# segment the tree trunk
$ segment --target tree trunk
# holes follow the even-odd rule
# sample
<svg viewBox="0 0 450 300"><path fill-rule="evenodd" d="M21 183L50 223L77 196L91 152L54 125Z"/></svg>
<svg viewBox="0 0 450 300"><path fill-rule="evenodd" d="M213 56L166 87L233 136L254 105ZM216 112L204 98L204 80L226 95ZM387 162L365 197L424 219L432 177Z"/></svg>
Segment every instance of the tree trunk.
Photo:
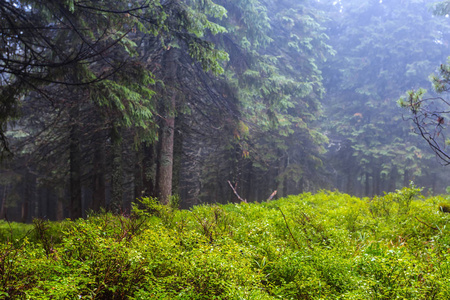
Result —
<svg viewBox="0 0 450 300"><path fill-rule="evenodd" d="M142 197L144 189L143 185L144 179L145 173L144 175L143 158L143 154L141 150L141 148L138 152L137 150L135 154L134 175L134 199L138 199Z"/></svg>
<svg viewBox="0 0 450 300"><path fill-rule="evenodd" d="M163 123L160 144L161 142L159 157L158 162L159 166L158 170L157 181L158 198L161 203L166 204L168 203L172 193L173 164L174 129L175 121L175 117L166 117L166 119ZM174 108L175 100L175 95L173 95L171 102Z"/></svg>
<svg viewBox="0 0 450 300"><path fill-rule="evenodd" d="M70 168L69 166L70 178L70 217L73 219L82 218L82 204L81 181L81 167L82 159L80 145L80 131L78 123L79 115L79 110L78 105L75 104L70 113L72 123L70 133L70 137L69 152L70 150L69 158Z"/></svg>
<svg viewBox="0 0 450 300"><path fill-rule="evenodd" d="M0 214L0 219L6 219L6 203L7 191L8 187L7 186L3 188L3 193L1 201Z"/></svg>
<svg viewBox="0 0 450 300"><path fill-rule="evenodd" d="M175 113L177 93L176 87L177 57L175 47L170 50L168 50L165 56L165 67L167 75L166 81L168 86L165 93L164 114L165 116L161 126L160 145L158 160L157 185L157 195L161 204L168 204L172 193L173 163L174 138L175 120Z"/></svg>
<svg viewBox="0 0 450 300"><path fill-rule="evenodd" d="M374 195L379 195L381 194L380 190L381 180L380 171L378 168L374 170L373 181L373 191Z"/></svg>
<svg viewBox="0 0 450 300"><path fill-rule="evenodd" d="M93 169L94 174L93 179L93 190L91 208L95 211L99 211L101 207L106 208L106 194L105 171L105 151L104 146L102 143L101 146L97 147L94 154Z"/></svg>
<svg viewBox="0 0 450 300"><path fill-rule="evenodd" d="M346 193L350 195L353 195L354 193L354 176L353 171L350 167L347 176L346 189Z"/></svg>
<svg viewBox="0 0 450 300"><path fill-rule="evenodd" d="M41 185L38 189L38 203L40 203L36 206L35 217L42 218L49 218L48 204L49 198L49 190L47 186L45 185Z"/></svg>
<svg viewBox="0 0 450 300"><path fill-rule="evenodd" d="M62 221L64 218L64 211L63 198L58 193L57 199L57 203L56 220L58 221Z"/></svg>
<svg viewBox="0 0 450 300"><path fill-rule="evenodd" d="M394 166L391 171L389 175L388 192L392 192L395 191L397 178L398 178L398 173L397 168L398 167Z"/></svg>
<svg viewBox="0 0 450 300"><path fill-rule="evenodd" d="M404 172L404 178L403 185L404 187L408 187L410 183L410 181L409 170L405 169Z"/></svg>
<svg viewBox="0 0 450 300"><path fill-rule="evenodd" d="M433 196L436 195L436 185L437 179L438 181L437 174L435 173L433 173L432 178L432 183L431 190L432 194L429 196Z"/></svg>
<svg viewBox="0 0 450 300"><path fill-rule="evenodd" d="M246 178L247 178L246 183L246 192L244 197L250 202L253 196L252 189L253 189L252 182L252 163L249 161L248 160L246 171L247 171ZM254 200L256 201L260 200L262 201L266 199L259 199L255 198Z"/></svg>
<svg viewBox="0 0 450 300"><path fill-rule="evenodd" d="M142 171L142 188L143 194L140 196L152 197L156 197L154 179L156 175L156 170L155 172L156 167L156 163L155 159L156 157L154 144L149 146L144 146L143 150Z"/></svg>
<svg viewBox="0 0 450 300"><path fill-rule="evenodd" d="M305 183L305 177L306 176L302 175L300 180L299 181L299 194L301 194L305 192L305 187L304 189Z"/></svg>
<svg viewBox="0 0 450 300"><path fill-rule="evenodd" d="M352 151L348 151L347 155L346 156L346 166L345 170L347 177L346 175L347 180L345 188L345 192L350 195L354 195L355 189L354 191L355 186L354 186L356 174L354 164L354 159L352 155Z"/></svg>
<svg viewBox="0 0 450 300"><path fill-rule="evenodd" d="M286 196L286 187L287 181L286 183L286 178L283 174L285 171L287 166L287 162L286 158L281 158L278 162L278 166L276 172L275 179L277 182L277 186L276 190L278 191L278 196L281 198ZM283 156L283 154L279 149L278 154L278 156L281 157ZM269 193L270 196L270 191L266 187L264 190L265 193Z"/></svg>
<svg viewBox="0 0 450 300"><path fill-rule="evenodd" d="M21 212L21 221L22 223L26 223L28 218L29 212L29 203L27 199L24 199L23 203L22 201Z"/></svg>
<svg viewBox="0 0 450 300"><path fill-rule="evenodd" d="M28 171L25 175L24 192L24 198L22 203L21 216L21 221L24 223L30 221L29 210L30 212L30 203L34 203L34 202L36 198L36 176L29 172Z"/></svg>
<svg viewBox="0 0 450 300"><path fill-rule="evenodd" d="M175 127L174 136L173 156L172 179L172 193L180 195L181 170L182 166L181 164L182 156L183 150L184 152L183 145L184 141L183 139L182 128L176 128ZM181 123L177 117L175 120L177 127L179 127Z"/></svg>
<svg viewBox="0 0 450 300"><path fill-rule="evenodd" d="M122 145L122 207L122 211L125 215L129 215L131 212L132 203L135 199L135 167L137 159L133 145L134 141L130 137L131 135L127 133L125 136L127 138Z"/></svg>
<svg viewBox="0 0 450 300"><path fill-rule="evenodd" d="M368 172L365 172L365 189L364 193L366 197L370 197L370 180L369 182L370 176Z"/></svg>
<svg viewBox="0 0 450 300"><path fill-rule="evenodd" d="M118 140L119 136L113 133L112 139L112 159L111 188L111 196L110 209L116 213L122 211L123 193L123 176L122 171L123 173L122 164L122 149L120 141Z"/></svg>

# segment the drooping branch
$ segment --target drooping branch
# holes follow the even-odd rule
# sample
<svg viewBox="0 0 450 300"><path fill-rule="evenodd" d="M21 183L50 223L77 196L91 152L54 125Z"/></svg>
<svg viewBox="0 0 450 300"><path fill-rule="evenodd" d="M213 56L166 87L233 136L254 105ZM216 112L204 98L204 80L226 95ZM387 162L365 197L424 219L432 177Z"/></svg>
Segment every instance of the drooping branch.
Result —
<svg viewBox="0 0 450 300"><path fill-rule="evenodd" d="M450 165L450 153L447 147L450 147L449 131L447 125L450 118L450 102L442 97L434 97L422 98L426 90L421 89L417 91L409 91L407 98L402 98L399 102L402 107L409 109L412 114L408 119L412 121L414 125L414 131L420 135L428 144L443 165ZM435 88L439 93L447 92L447 88L450 81L447 79L442 80L434 77ZM441 69L441 75L445 70Z"/></svg>

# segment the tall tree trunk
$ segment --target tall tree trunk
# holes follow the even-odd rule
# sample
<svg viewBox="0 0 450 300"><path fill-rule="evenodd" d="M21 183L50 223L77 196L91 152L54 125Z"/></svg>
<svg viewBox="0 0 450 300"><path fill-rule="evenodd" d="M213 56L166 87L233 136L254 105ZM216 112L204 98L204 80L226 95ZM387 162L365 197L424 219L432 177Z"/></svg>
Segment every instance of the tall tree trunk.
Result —
<svg viewBox="0 0 450 300"><path fill-rule="evenodd" d="M98 146L94 153L93 170L94 174L93 179L93 192L92 197L91 208L95 211L99 211L101 207L105 208L106 204L106 194L105 171L105 151L104 146L102 143L101 146Z"/></svg>
<svg viewBox="0 0 450 300"><path fill-rule="evenodd" d="M405 169L404 172L403 185L404 187L408 187L410 183L410 179L409 170Z"/></svg>
<svg viewBox="0 0 450 300"><path fill-rule="evenodd" d="M391 171L389 175L388 190L386 191L391 192L395 191L397 178L398 178L398 171L396 166L394 166Z"/></svg>
<svg viewBox="0 0 450 300"><path fill-rule="evenodd" d="M276 172L275 180L279 182L277 182L277 189L279 198L287 196L286 195L286 186L287 182L286 181L286 176L282 175L285 171L287 166L287 162L286 158L280 158L278 162L278 166ZM278 151L278 157L282 157L284 153L283 154L281 150ZM265 188L264 191L265 193L270 195L269 189Z"/></svg>
<svg viewBox="0 0 450 300"><path fill-rule="evenodd" d="M437 179L438 181L437 174L435 173L433 173L432 178L432 183L431 190L432 194L429 196L433 196L436 195L436 185Z"/></svg>
<svg viewBox="0 0 450 300"><path fill-rule="evenodd" d="M175 120L177 127L174 133L173 159L172 178L172 192L180 196L180 184L181 168L182 152L184 151L183 146L184 141L183 140L182 128L179 128L181 123L177 117Z"/></svg>
<svg viewBox="0 0 450 300"><path fill-rule="evenodd" d="M284 175L282 178L282 191L281 196L283 197L287 197L288 195L288 186L289 184L287 175Z"/></svg>
<svg viewBox="0 0 450 300"><path fill-rule="evenodd" d="M63 199L61 195L59 193L57 196L57 203L56 220L58 221L62 221L64 218L64 210Z"/></svg>
<svg viewBox="0 0 450 300"><path fill-rule="evenodd" d="M369 197L370 195L370 183L369 178L370 180L370 176L369 172L366 171L365 174L365 187L364 196Z"/></svg>
<svg viewBox="0 0 450 300"><path fill-rule="evenodd" d="M79 118L79 107L75 103L70 112L71 120L70 139L69 150L70 152L69 157L70 187L70 217L73 219L82 218L82 203L81 180L81 167L82 159L80 145L80 131L78 122Z"/></svg>
<svg viewBox="0 0 450 300"><path fill-rule="evenodd" d="M111 185L111 196L110 209L115 212L118 212L122 210L123 194L123 183L122 152L122 147L119 139L120 135L113 132L111 140L112 140L112 162Z"/></svg>
<svg viewBox="0 0 450 300"><path fill-rule="evenodd" d="M302 175L300 180L299 181L299 194L301 194L305 192L305 177L306 176Z"/></svg>
<svg viewBox="0 0 450 300"><path fill-rule="evenodd" d="M157 183L158 197L160 202L164 204L168 203L172 193L173 164L174 131L175 119L172 115L172 117L166 117L166 119L163 123L160 143L161 143L159 157L158 162L159 166L158 168ZM175 95L173 95L171 101L172 108L174 107L175 101Z"/></svg>
<svg viewBox="0 0 450 300"><path fill-rule="evenodd" d="M346 175L347 180L345 188L345 191L347 194L354 195L354 190L355 186L354 185L356 174L354 164L354 159L352 155L352 151L348 151L347 155L346 156L346 166L345 170L347 177Z"/></svg>
<svg viewBox="0 0 450 300"><path fill-rule="evenodd" d="M253 190L252 181L252 164L249 160L247 163L246 173L247 171L246 178L247 178L246 183L246 187L244 197L250 202L253 196L253 193L252 188ZM255 198L254 200L256 201L260 200L262 201L266 199L259 199Z"/></svg>
<svg viewBox="0 0 450 300"><path fill-rule="evenodd" d="M349 170L347 176L346 189L346 193L352 195L354 194L354 174L352 168L349 168Z"/></svg>
<svg viewBox="0 0 450 300"><path fill-rule="evenodd" d="M133 145L134 141L130 138L131 134L126 133L125 136L127 138L122 145L122 186L123 184L122 193L122 212L127 215L130 215L132 203L135 199L134 195L135 193L135 167L137 159Z"/></svg>
<svg viewBox="0 0 450 300"><path fill-rule="evenodd" d="M155 148L154 144L149 146L144 146L143 150L142 171L142 182L143 188L142 186L143 196L152 197L156 197L154 179L156 176L156 163L155 159L156 157L155 152Z"/></svg>
<svg viewBox="0 0 450 300"><path fill-rule="evenodd" d="M134 175L134 199L138 199L142 197L143 196L144 186L143 188L144 177L143 154L140 148L138 152L137 150L135 154Z"/></svg>
<svg viewBox="0 0 450 300"><path fill-rule="evenodd" d="M381 169L378 168L374 169L373 182L373 191L374 195L380 195L381 193L380 189L381 185L381 181L380 170Z"/></svg>
<svg viewBox="0 0 450 300"><path fill-rule="evenodd" d="M49 190L47 186L48 185L41 185L38 189L38 203L40 203L36 206L35 217L42 218L49 218L48 206L49 196Z"/></svg>
<svg viewBox="0 0 450 300"><path fill-rule="evenodd" d="M34 202L36 198L36 176L31 173L32 172L27 172L25 175L24 192L24 198L22 204L21 217L21 221L24 223L28 222L30 218L29 213L30 207L30 203Z"/></svg>
<svg viewBox="0 0 450 300"><path fill-rule="evenodd" d="M8 186L5 186L3 189L2 197L1 198L0 215L0 219L7 218L6 213L6 201Z"/></svg>
<svg viewBox="0 0 450 300"><path fill-rule="evenodd" d="M173 163L174 138L175 120L175 113L177 93L176 86L177 60L176 49L174 48L168 50L164 58L166 73L167 74L166 81L168 86L165 93L164 114L165 116L161 126L160 144L158 160L157 185L157 195L161 204L168 204L172 193Z"/></svg>
<svg viewBox="0 0 450 300"><path fill-rule="evenodd" d="M23 203L22 201L21 212L21 221L22 223L26 223L28 218L29 212L29 203L27 199L24 199Z"/></svg>

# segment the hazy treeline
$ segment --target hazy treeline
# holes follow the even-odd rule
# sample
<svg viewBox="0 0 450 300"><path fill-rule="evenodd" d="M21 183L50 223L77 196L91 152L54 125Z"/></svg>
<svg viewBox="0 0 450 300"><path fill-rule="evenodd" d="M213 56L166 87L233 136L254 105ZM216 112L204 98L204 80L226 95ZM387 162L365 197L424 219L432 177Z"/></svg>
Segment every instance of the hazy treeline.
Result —
<svg viewBox="0 0 450 300"><path fill-rule="evenodd" d="M158 197L161 202L179 201L182 207L203 203L239 201L234 192L247 201L263 201L276 190L277 197L322 189L336 189L361 196L373 196L408 185L411 180L433 192L444 192L450 172L441 166L434 155L413 131L396 101L406 90L429 86L428 76L450 55L448 42L450 24L447 18L433 15L429 7L431 0L405 1L392 0L300 1L217 0L161 1L66 1L44 4L39 1L0 1L1 47L4 59L0 60L2 108L0 116L4 162L0 174L1 216L13 220L29 221L36 216L54 219L85 217L87 211L105 209L128 212L134 199L144 196Z"/></svg>

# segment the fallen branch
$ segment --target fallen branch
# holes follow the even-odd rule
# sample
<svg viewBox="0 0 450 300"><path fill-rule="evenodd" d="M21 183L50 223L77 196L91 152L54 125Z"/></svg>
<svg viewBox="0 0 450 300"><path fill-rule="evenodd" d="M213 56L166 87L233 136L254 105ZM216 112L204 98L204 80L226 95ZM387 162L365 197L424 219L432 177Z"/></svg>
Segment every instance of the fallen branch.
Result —
<svg viewBox="0 0 450 300"><path fill-rule="evenodd" d="M276 194L277 194L277 190L275 190L269 197L267 200L267 201L271 201Z"/></svg>
<svg viewBox="0 0 450 300"><path fill-rule="evenodd" d="M231 188L238 199L242 202L247 203L247 200L242 198L243 197L240 197L236 190L232 185L230 181L228 181L228 183Z"/></svg>

